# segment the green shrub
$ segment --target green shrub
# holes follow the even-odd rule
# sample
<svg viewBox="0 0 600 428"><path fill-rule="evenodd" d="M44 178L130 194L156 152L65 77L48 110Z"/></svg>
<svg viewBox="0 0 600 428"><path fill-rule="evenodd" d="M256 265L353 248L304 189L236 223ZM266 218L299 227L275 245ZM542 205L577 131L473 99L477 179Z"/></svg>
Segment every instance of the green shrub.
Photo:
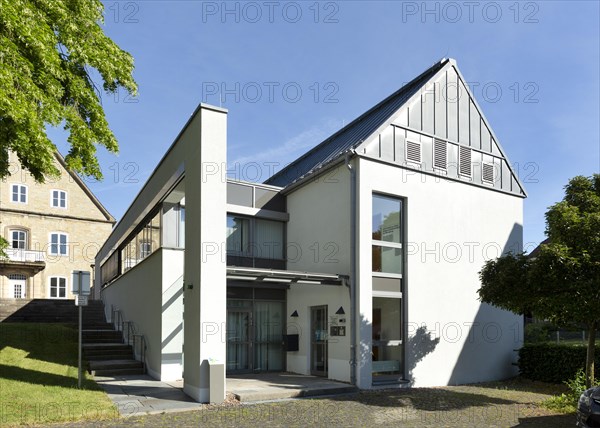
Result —
<svg viewBox="0 0 600 428"><path fill-rule="evenodd" d="M575 345L544 343L539 343L535 344L525 344L519 351L519 369L522 376L529 379L555 383L561 383L573 379L576 375L579 369L585 367L587 348L583 345ZM596 346L596 367L600 367L600 346Z"/></svg>
<svg viewBox="0 0 600 428"><path fill-rule="evenodd" d="M530 323L525 326L524 335L525 343L538 343L547 342L550 338L550 330L554 327L551 323L537 322L535 323Z"/></svg>
<svg viewBox="0 0 600 428"><path fill-rule="evenodd" d="M579 369L574 377L568 381L564 382L569 389L569 392L554 396L542 403L546 408L565 413L572 413L576 411L579 398L586 389L586 378L584 369ZM592 383L594 385L598 385L598 380L594 379Z"/></svg>

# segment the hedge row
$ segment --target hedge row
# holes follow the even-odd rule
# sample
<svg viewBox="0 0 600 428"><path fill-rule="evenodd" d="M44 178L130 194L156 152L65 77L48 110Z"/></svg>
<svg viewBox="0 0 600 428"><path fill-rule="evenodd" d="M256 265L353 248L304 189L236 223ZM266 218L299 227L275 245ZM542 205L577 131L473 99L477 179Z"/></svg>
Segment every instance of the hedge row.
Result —
<svg viewBox="0 0 600 428"><path fill-rule="evenodd" d="M529 379L555 383L559 383L572 379L580 368L585 369L587 350L586 345L575 345L561 344L541 343L539 344L526 344L519 351L519 369L522 376ZM600 345L596 345L595 360L596 374L600 369Z"/></svg>

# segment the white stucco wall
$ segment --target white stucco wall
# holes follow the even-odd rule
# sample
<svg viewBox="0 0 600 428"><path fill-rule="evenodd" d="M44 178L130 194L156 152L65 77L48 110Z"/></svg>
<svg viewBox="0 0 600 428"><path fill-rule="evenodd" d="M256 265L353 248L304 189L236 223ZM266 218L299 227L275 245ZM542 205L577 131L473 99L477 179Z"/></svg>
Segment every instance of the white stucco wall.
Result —
<svg viewBox="0 0 600 428"><path fill-rule="evenodd" d="M183 369L182 350L183 344L183 276L184 250L163 249L162 294L162 315L161 338L161 380L177 380L182 379Z"/></svg>
<svg viewBox="0 0 600 428"><path fill-rule="evenodd" d="M350 217L350 175L344 164L340 165L315 179L287 196L287 207L290 217L287 227L287 266L288 270L341 274L350 275ZM291 286L287 294L288 334L299 333L299 352L287 352L287 371L305 374L310 374L310 306L328 305L328 316L333 317L341 305L346 313L345 320L346 336L330 337L328 343L329 368L328 378L350 382L350 299L348 287L302 285ZM288 316L296 310L299 315L296 319Z"/></svg>
<svg viewBox="0 0 600 428"><path fill-rule="evenodd" d="M109 318L112 305L119 309L125 321L133 321L138 333L144 335L147 344L146 355L147 370L152 377L162 380L177 380L182 378L182 370L181 357L183 341L182 319L183 303L182 284L178 279L182 277L184 252L180 250L166 249L159 249L120 277L109 286L103 289L101 295Z"/></svg>
<svg viewBox="0 0 600 428"><path fill-rule="evenodd" d="M112 307L119 309L124 321L134 321L138 334L144 334L147 346L145 355L148 373L156 379L160 379L161 369L161 318L158 308L162 307L162 285L163 257L162 250L159 249L101 291L101 296L107 312L107 319L110 319L110 312Z"/></svg>
<svg viewBox="0 0 600 428"><path fill-rule="evenodd" d="M521 249L524 199L464 183L453 182L361 158L359 166L359 258L359 309L362 322L361 331L364 362L358 364L361 368L358 381L361 387L369 387L371 383L371 368L368 346L371 335L372 301L371 243L372 213L371 197L373 192L381 192L406 198L404 209L407 227L407 263L405 273L405 295L408 305L407 317L409 336L403 341L410 350L407 354L407 377L414 386L431 386L475 382L505 378L516 374L516 368L511 365L515 357L513 350L519 348L522 342L522 317L478 302L477 290L480 286L478 275L485 259L497 257L504 251Z"/></svg>

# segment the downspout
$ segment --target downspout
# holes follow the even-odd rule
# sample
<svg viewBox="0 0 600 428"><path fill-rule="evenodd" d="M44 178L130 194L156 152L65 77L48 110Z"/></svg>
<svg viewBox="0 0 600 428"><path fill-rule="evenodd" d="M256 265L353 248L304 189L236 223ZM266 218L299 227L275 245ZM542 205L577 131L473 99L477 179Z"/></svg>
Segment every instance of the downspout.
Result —
<svg viewBox="0 0 600 428"><path fill-rule="evenodd" d="M350 226L351 232L350 242L351 258L351 269L349 289L351 305L350 306L350 316L351 320L350 324L351 338L351 358L350 362L351 370L351 385L357 385L357 341L356 320L357 316L356 311L356 275L357 271L356 264L356 188L356 171L350 161L351 151L345 152L345 162L350 174L351 182L351 197L350 206L351 222Z"/></svg>

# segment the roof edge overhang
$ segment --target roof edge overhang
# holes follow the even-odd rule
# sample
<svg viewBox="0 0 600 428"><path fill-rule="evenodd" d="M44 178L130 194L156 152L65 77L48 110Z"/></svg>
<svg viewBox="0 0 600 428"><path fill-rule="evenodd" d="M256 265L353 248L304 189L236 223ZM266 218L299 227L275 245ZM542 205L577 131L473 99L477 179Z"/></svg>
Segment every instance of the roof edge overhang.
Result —
<svg viewBox="0 0 600 428"><path fill-rule="evenodd" d="M255 283L264 283L279 284L287 286L298 284L315 285L322 285L341 286L347 284L348 276L345 275L285 270L252 268L229 266L227 268L227 279L231 280L244 281Z"/></svg>

